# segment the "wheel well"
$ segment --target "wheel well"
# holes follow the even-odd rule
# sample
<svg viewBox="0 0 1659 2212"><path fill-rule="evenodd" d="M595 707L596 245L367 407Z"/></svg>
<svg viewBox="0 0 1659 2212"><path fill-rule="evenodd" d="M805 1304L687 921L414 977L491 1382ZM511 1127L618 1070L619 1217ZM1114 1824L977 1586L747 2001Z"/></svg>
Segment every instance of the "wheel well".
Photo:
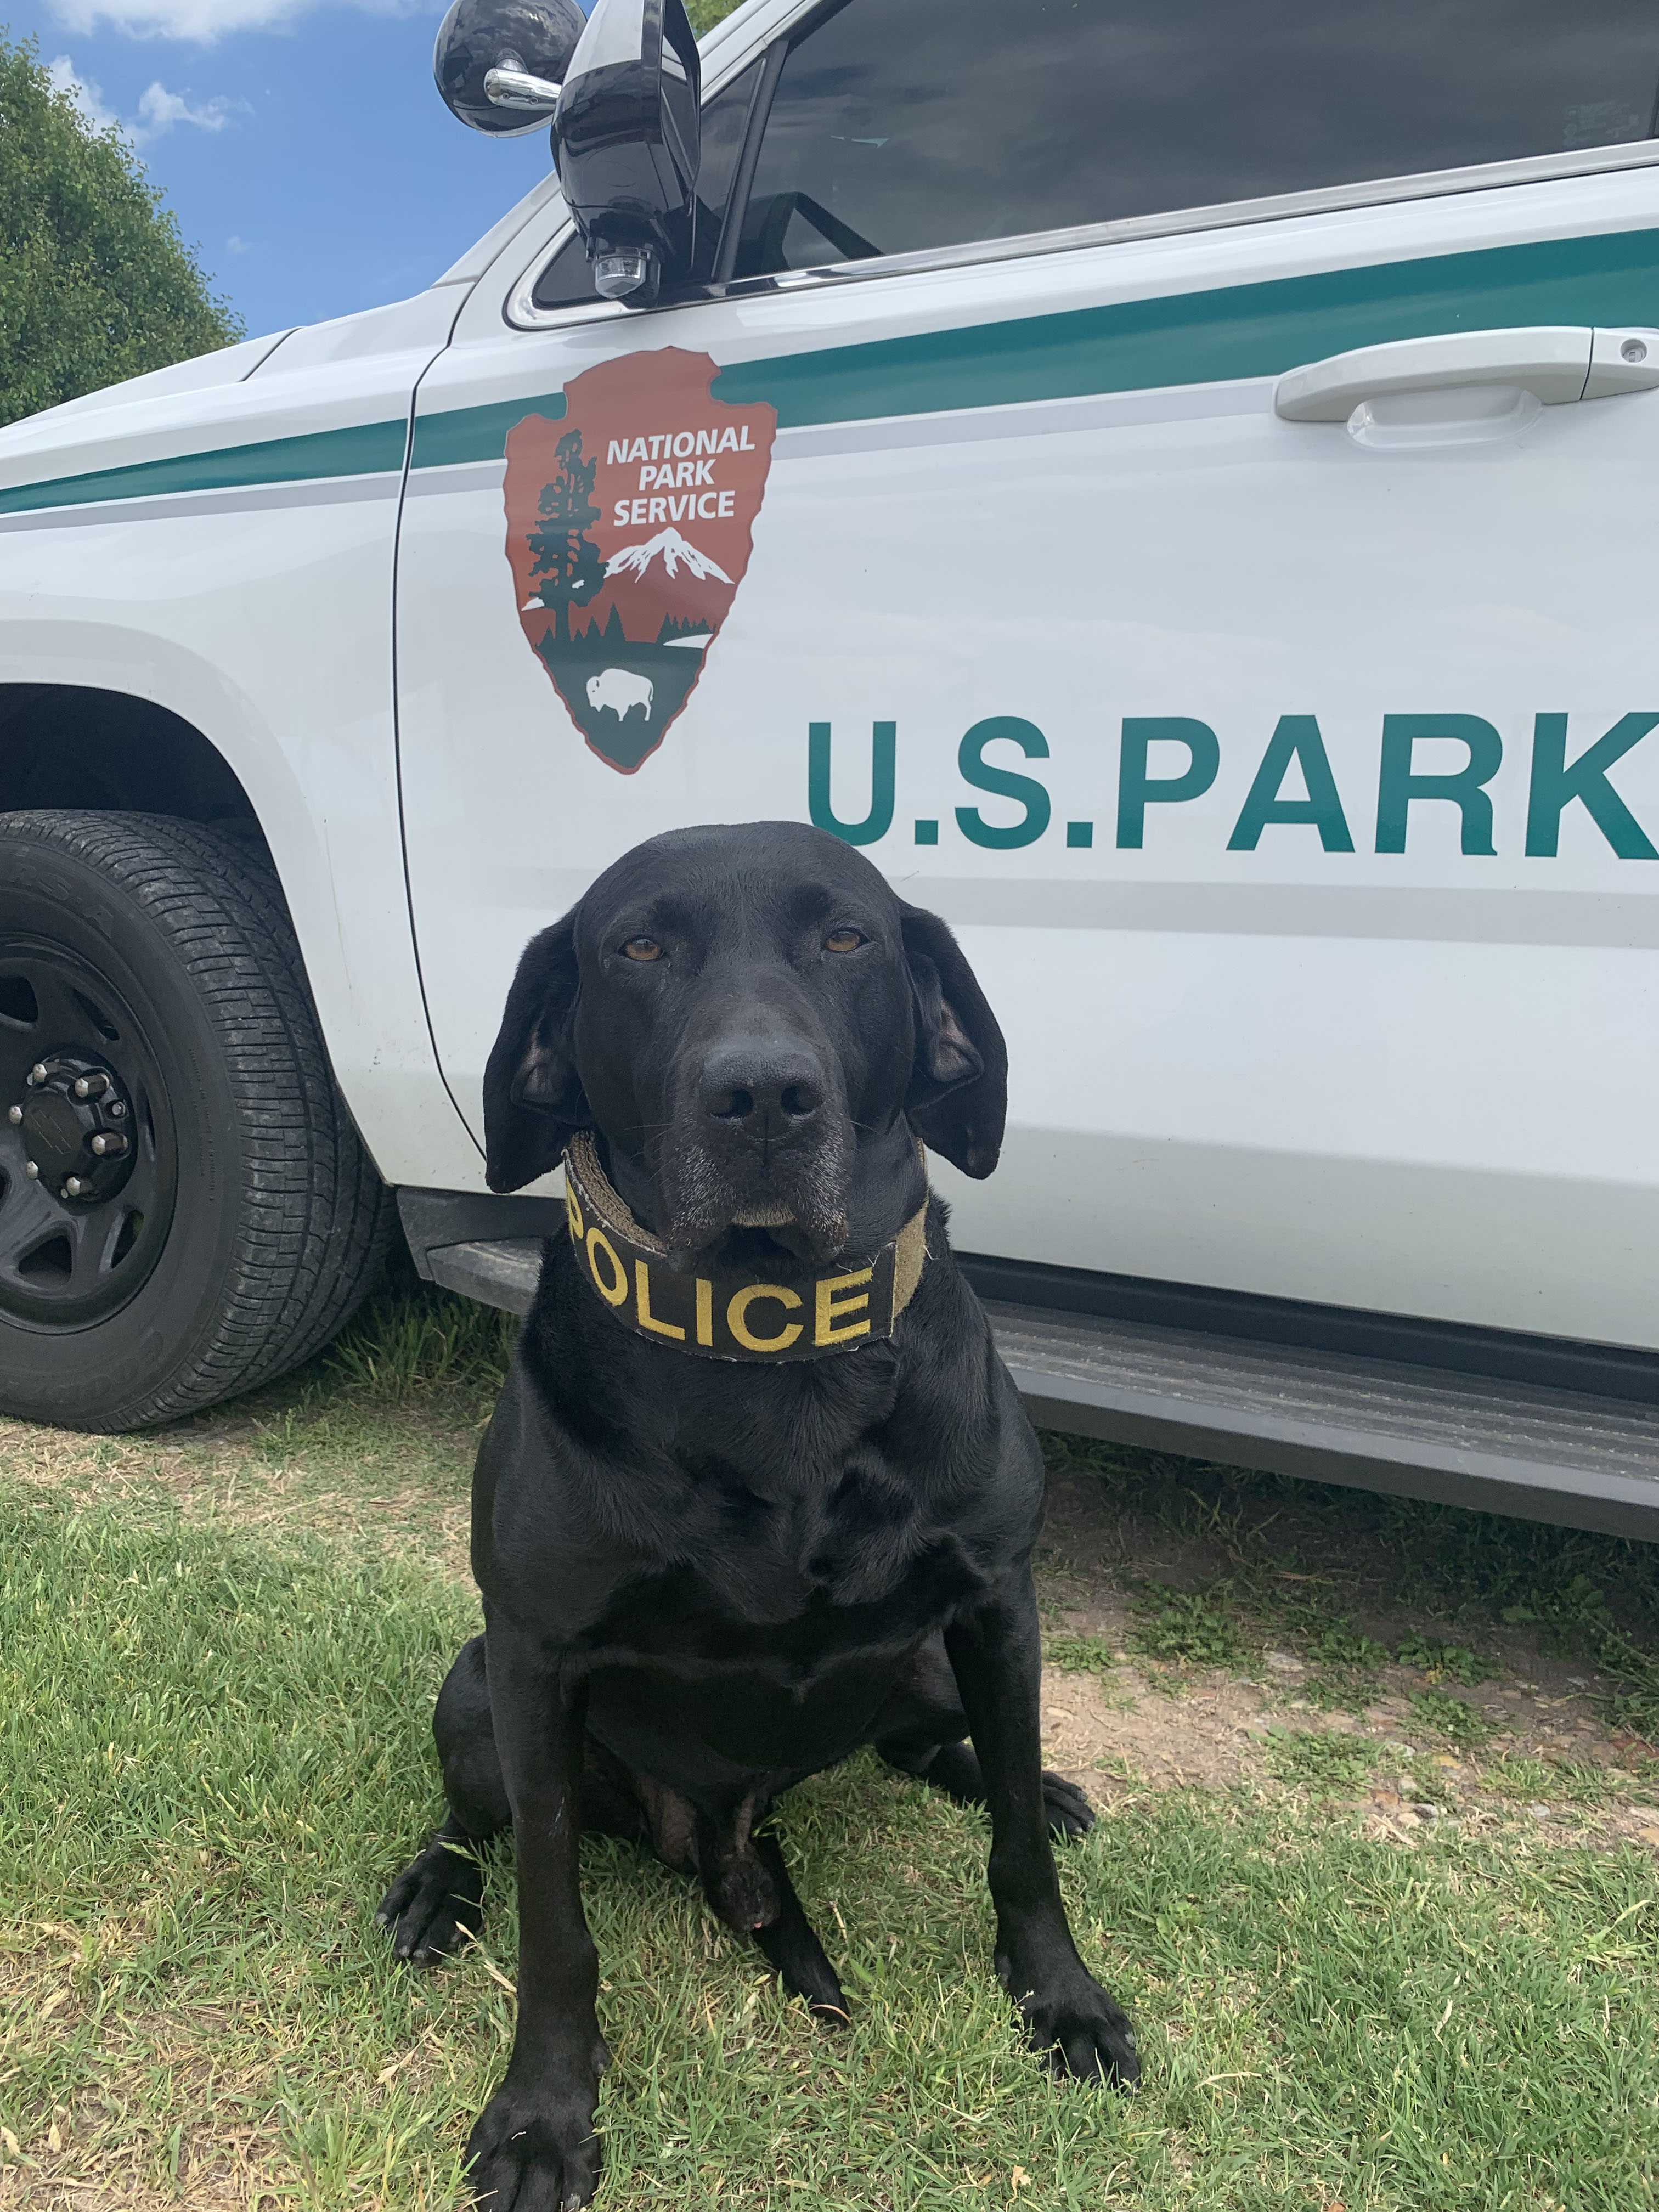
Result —
<svg viewBox="0 0 1659 2212"><path fill-rule="evenodd" d="M64 808L148 812L258 832L258 819L236 776L214 746L192 726L162 706L125 694L89 687L0 684L0 811Z"/></svg>

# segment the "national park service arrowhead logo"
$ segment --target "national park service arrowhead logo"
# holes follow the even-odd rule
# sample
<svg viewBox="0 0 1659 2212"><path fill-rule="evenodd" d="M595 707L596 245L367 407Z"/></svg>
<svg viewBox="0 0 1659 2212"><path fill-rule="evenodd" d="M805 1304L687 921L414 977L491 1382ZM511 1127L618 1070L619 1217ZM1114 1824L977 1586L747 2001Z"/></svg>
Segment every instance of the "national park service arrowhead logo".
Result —
<svg viewBox="0 0 1659 2212"><path fill-rule="evenodd" d="M717 366L708 356L671 349L628 355L586 371L567 385L563 420L526 415L507 437L507 548L523 631L590 748L615 769L630 775L655 750L690 698L745 573L769 471L776 416L769 404L726 405L710 395Z"/></svg>

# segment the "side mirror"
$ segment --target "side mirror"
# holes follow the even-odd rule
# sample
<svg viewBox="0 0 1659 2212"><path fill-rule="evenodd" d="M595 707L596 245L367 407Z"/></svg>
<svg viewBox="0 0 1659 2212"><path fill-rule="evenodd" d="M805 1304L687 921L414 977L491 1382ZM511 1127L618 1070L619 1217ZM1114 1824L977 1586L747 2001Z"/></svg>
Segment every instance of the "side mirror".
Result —
<svg viewBox="0 0 1659 2212"><path fill-rule="evenodd" d="M554 112L566 70L586 29L586 20L575 0L453 0L440 27L434 51L434 76L443 101L460 121L489 136L520 135L544 126Z"/></svg>
<svg viewBox="0 0 1659 2212"><path fill-rule="evenodd" d="M556 158L563 195L586 243L599 294L643 307L654 301L662 279L689 274L692 264L696 182L700 157L700 66L696 40L682 0L598 0L566 70L553 130Z"/></svg>

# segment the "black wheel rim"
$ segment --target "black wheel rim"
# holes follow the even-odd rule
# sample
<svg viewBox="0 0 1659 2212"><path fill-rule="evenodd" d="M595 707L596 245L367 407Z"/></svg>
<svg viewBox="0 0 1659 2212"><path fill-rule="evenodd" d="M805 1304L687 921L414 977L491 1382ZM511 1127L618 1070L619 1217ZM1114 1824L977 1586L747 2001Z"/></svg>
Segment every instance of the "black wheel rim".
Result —
<svg viewBox="0 0 1659 2212"><path fill-rule="evenodd" d="M171 1228L177 1195L177 1146L166 1084L142 1024L117 987L86 957L63 945L11 937L0 940L0 1316L40 1329L78 1329L106 1318L135 1297L159 1260Z"/></svg>

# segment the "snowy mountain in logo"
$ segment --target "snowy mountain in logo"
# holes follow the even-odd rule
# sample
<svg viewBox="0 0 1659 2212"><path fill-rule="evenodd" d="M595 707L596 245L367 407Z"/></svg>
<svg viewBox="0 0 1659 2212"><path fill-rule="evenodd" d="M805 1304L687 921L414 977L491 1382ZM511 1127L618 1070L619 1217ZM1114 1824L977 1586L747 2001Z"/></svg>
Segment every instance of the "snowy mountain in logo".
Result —
<svg viewBox="0 0 1659 2212"><path fill-rule="evenodd" d="M621 574L636 580L642 578L660 554L668 580L674 580L683 562L695 580L714 579L729 585L732 580L719 564L692 545L677 529L670 526L645 543L624 548L607 560L605 572L606 580Z"/></svg>

